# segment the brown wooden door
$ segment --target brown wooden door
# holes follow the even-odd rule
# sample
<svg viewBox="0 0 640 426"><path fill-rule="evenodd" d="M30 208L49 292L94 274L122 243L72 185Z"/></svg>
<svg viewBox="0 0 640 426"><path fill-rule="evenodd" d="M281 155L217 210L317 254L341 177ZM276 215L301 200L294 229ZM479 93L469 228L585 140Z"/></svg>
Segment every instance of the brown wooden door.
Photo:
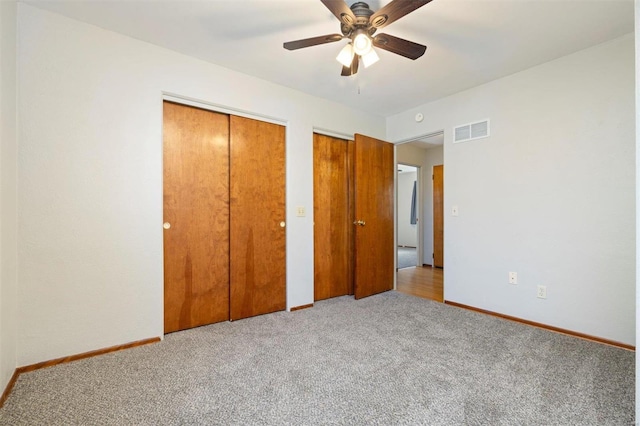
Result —
<svg viewBox="0 0 640 426"><path fill-rule="evenodd" d="M353 180L350 170L349 147L353 142L314 133L313 148L314 191L314 300L321 300L353 293L353 269L352 264L353 250L352 237L353 231L352 206L350 185Z"/></svg>
<svg viewBox="0 0 640 426"><path fill-rule="evenodd" d="M443 251L443 232L444 202L443 173L443 165L433 166L433 191L434 221L433 227L434 231L433 263L435 267L444 268Z"/></svg>
<svg viewBox="0 0 640 426"><path fill-rule="evenodd" d="M166 333L221 321L229 319L229 180L228 143L229 116L187 106L164 102L163 111L163 137L164 257L164 328Z"/></svg>
<svg viewBox="0 0 640 426"><path fill-rule="evenodd" d="M361 223L355 226L355 267L354 290L356 299L393 289L395 252L394 233L394 152L393 145L373 138L356 134L355 139L354 165L355 181L355 219Z"/></svg>
<svg viewBox="0 0 640 426"><path fill-rule="evenodd" d="M230 245L231 319L234 320L267 313L284 310L286 306L285 253L285 127L242 117L230 116Z"/></svg>

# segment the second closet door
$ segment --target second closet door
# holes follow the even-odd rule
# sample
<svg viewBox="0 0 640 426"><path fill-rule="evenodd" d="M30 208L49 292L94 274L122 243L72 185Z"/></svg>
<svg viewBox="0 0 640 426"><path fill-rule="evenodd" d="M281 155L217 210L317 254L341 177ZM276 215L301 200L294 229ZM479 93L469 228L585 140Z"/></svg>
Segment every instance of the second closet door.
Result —
<svg viewBox="0 0 640 426"><path fill-rule="evenodd" d="M314 196L314 301L341 296L353 293L353 224L352 211L353 191L350 187L354 183L349 151L353 149L353 142L314 133L313 146Z"/></svg>
<svg viewBox="0 0 640 426"><path fill-rule="evenodd" d="M286 306L285 227L285 127L278 125L236 116L230 116L230 302L230 319L234 320L262 314L284 310Z"/></svg>

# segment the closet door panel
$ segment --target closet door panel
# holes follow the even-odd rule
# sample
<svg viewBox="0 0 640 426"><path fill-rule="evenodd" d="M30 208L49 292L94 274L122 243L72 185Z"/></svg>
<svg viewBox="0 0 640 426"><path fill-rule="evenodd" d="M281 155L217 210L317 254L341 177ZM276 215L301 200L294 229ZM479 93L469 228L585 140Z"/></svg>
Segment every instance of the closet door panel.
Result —
<svg viewBox="0 0 640 426"><path fill-rule="evenodd" d="M163 113L163 136L164 246L164 323L165 333L228 320L229 314L229 116L169 102L164 102Z"/></svg>
<svg viewBox="0 0 640 426"><path fill-rule="evenodd" d="M355 263L354 294L357 299L393 289L395 272L394 263L395 256L394 223L394 182L395 176L393 144L356 133L355 138L354 166L355 176L355 218L358 223L355 227Z"/></svg>
<svg viewBox="0 0 640 426"><path fill-rule="evenodd" d="M324 135L314 134L313 156L314 178L314 301L346 295L352 293L352 228L350 191L349 146L351 142Z"/></svg>
<svg viewBox="0 0 640 426"><path fill-rule="evenodd" d="M230 269L231 307L230 318L234 320L286 309L285 208L285 127L242 117L230 116Z"/></svg>

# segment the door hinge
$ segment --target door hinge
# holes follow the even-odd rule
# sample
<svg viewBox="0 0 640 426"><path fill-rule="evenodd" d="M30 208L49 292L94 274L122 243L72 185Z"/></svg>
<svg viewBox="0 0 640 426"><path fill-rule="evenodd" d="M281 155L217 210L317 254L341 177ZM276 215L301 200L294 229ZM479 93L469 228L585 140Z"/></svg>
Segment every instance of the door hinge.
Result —
<svg viewBox="0 0 640 426"><path fill-rule="evenodd" d="M432 180L434 180L434 175L432 173Z"/></svg>
<svg viewBox="0 0 640 426"><path fill-rule="evenodd" d="M432 253L432 258L435 258L434 253Z"/></svg>

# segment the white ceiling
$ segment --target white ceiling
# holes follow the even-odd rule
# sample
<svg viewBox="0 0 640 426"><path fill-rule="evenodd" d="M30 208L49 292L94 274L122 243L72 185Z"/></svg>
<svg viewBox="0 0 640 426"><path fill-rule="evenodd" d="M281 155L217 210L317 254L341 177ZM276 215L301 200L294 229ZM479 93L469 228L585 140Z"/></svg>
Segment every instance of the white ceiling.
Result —
<svg viewBox="0 0 640 426"><path fill-rule="evenodd" d="M340 32L338 21L319 0L182 0L160 1L124 0L21 0L26 3L164 47L232 69L381 116L388 116L626 34L634 30L634 0L435 0L379 31L429 46L424 56L415 61L377 49L381 61L351 77L340 77L341 65L334 59L346 40L289 52L282 47L282 42ZM369 0L369 5L375 11L390 0Z"/></svg>

